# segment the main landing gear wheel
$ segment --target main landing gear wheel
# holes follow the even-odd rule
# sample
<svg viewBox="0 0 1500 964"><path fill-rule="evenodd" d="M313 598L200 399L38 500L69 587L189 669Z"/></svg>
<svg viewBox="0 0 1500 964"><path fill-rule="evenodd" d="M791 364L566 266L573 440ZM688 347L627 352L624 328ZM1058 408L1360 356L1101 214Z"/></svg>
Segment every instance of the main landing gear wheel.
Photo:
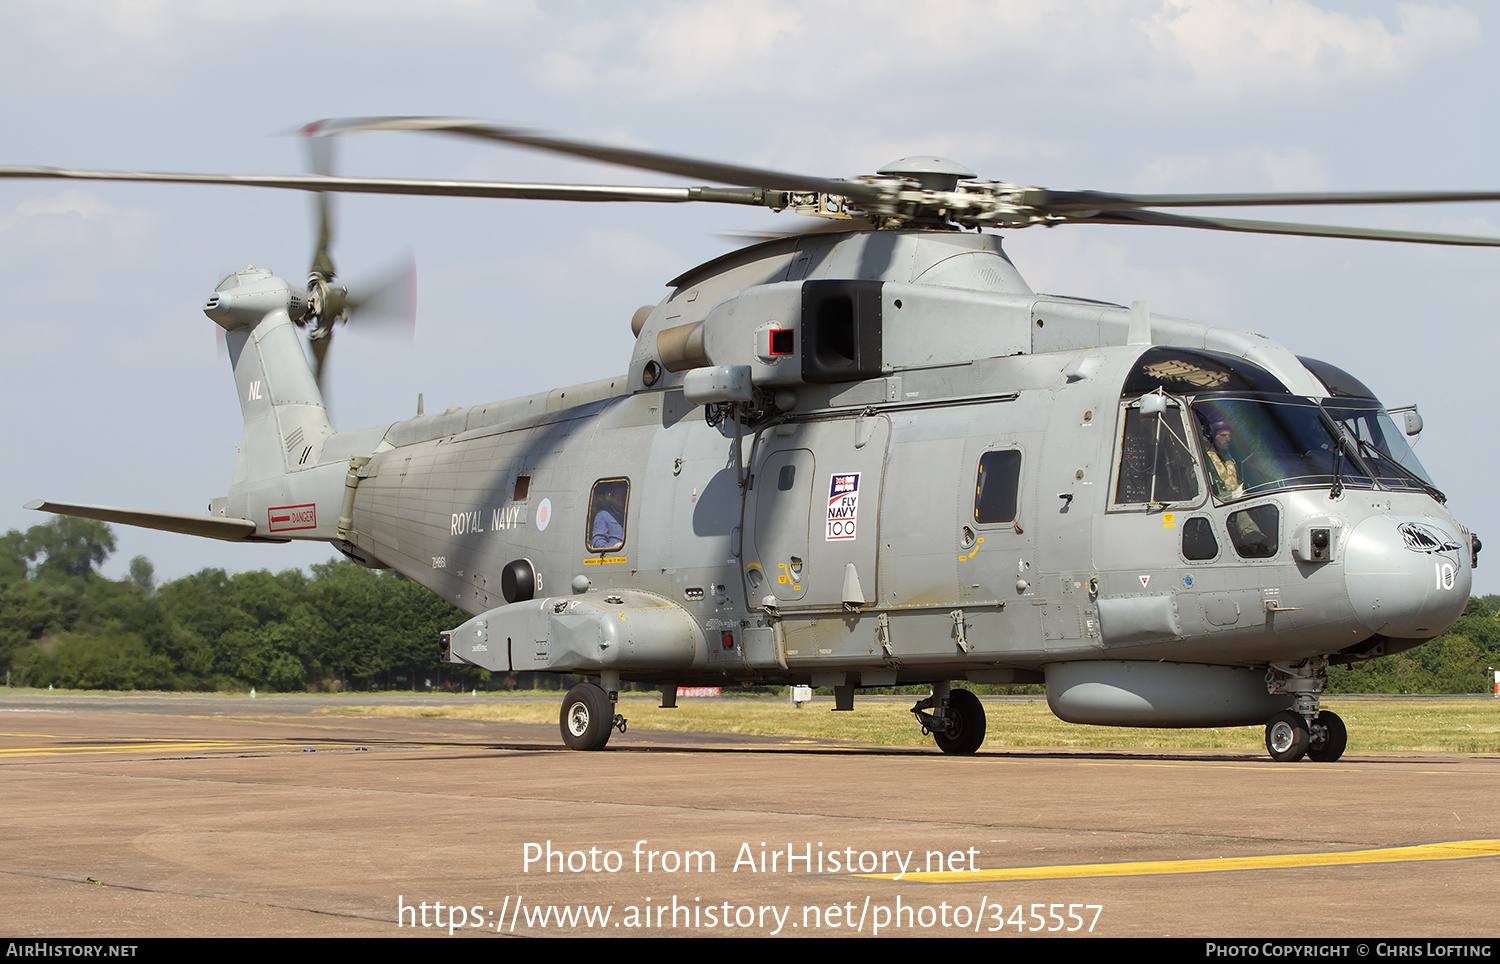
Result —
<svg viewBox="0 0 1500 964"><path fill-rule="evenodd" d="M607 693L597 685L586 682L575 685L569 690L563 702L560 714L560 727L563 741L569 748L577 750L599 750L605 748L614 725L613 707Z"/></svg>
<svg viewBox="0 0 1500 964"><path fill-rule="evenodd" d="M1337 714L1327 711L1322 711L1314 718L1307 754L1308 759L1317 762L1334 762L1341 758L1347 745L1347 730L1345 724Z"/></svg>
<svg viewBox="0 0 1500 964"><path fill-rule="evenodd" d="M975 754L984 741L986 730L986 720L983 707L979 699L970 691L960 689L951 691L947 717L949 724L947 731L935 730L933 734L938 747L946 754L965 755Z"/></svg>
<svg viewBox="0 0 1500 964"><path fill-rule="evenodd" d="M1266 726L1265 739L1267 748L1272 759L1278 762L1295 762L1300 760L1308 753L1310 742L1310 734L1307 724L1300 714L1290 711L1284 711L1273 716Z"/></svg>

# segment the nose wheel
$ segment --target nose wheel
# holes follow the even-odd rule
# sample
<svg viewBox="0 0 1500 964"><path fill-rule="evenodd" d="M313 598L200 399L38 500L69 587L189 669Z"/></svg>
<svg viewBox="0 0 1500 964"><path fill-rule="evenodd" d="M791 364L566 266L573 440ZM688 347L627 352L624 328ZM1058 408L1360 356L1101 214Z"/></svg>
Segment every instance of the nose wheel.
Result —
<svg viewBox="0 0 1500 964"><path fill-rule="evenodd" d="M1319 657L1292 663L1273 663L1268 667L1266 680L1269 694L1292 697L1292 707L1273 716L1266 725L1265 742L1270 755L1276 762L1295 762L1305 758L1318 762L1334 762L1342 757L1347 744L1347 729L1338 714L1319 710L1319 697L1327 685L1327 657Z"/></svg>
<svg viewBox="0 0 1500 964"><path fill-rule="evenodd" d="M1337 714L1327 711L1322 711L1314 718L1310 731L1310 740L1307 752L1307 758L1316 762L1335 762L1342 756L1347 744L1347 730L1343 721Z"/></svg>
<svg viewBox="0 0 1500 964"><path fill-rule="evenodd" d="M1329 711L1318 712L1309 724L1300 713L1288 710L1277 714L1267 724L1265 737L1266 747L1272 759L1278 762L1297 762L1305 757L1315 762L1334 762L1341 758L1347 745L1347 730L1340 716Z"/></svg>
<svg viewBox="0 0 1500 964"><path fill-rule="evenodd" d="M1307 753L1310 743L1310 731L1308 725L1300 714L1290 711L1284 711L1273 716L1266 726L1265 742L1270 756L1277 762L1295 762L1301 760Z"/></svg>

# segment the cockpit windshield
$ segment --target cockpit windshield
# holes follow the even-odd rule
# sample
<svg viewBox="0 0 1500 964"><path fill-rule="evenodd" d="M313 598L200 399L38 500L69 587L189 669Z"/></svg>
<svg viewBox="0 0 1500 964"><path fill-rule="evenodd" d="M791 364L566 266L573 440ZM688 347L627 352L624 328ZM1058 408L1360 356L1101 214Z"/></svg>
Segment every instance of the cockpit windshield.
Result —
<svg viewBox="0 0 1500 964"><path fill-rule="evenodd" d="M1322 401L1294 395L1274 376L1247 360L1209 351L1158 347L1145 351L1124 384L1116 504L1191 502L1200 492L1193 463L1199 460L1189 439L1176 439L1169 427L1179 425L1177 398L1190 403L1189 432L1199 435L1204 473L1218 502L1232 502L1285 489L1321 487L1425 491L1442 500L1395 422L1365 385L1335 367L1306 358L1301 361L1330 391ZM1147 418L1145 405L1155 394L1163 397L1150 405L1153 415Z"/></svg>
<svg viewBox="0 0 1500 964"><path fill-rule="evenodd" d="M1428 476L1389 415L1375 402L1329 399L1321 408L1315 401L1292 397L1217 396L1196 398L1192 406L1203 443L1215 496L1225 503L1279 489L1310 486L1380 487L1408 491L1433 491ZM1335 428L1347 432L1350 441L1342 452Z"/></svg>
<svg viewBox="0 0 1500 964"><path fill-rule="evenodd" d="M1372 487L1371 481L1341 453L1339 443L1315 401L1294 397L1217 396L1197 399L1192 406L1203 444L1214 494L1222 501L1233 501L1280 489L1309 486L1332 486L1338 474L1346 485Z"/></svg>
<svg viewBox="0 0 1500 964"><path fill-rule="evenodd" d="M1329 415L1345 429L1358 445L1361 456L1380 482L1393 489L1420 490L1431 485L1431 479L1389 414L1381 408L1378 402L1364 402L1345 399L1329 399L1323 405Z"/></svg>

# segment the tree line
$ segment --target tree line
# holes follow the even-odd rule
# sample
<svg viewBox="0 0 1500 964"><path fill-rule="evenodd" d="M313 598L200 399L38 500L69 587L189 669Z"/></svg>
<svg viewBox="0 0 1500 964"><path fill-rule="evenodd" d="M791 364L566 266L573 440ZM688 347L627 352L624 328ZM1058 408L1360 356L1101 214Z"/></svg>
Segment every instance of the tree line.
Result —
<svg viewBox="0 0 1500 964"><path fill-rule="evenodd" d="M1447 634L1408 651L1344 666L1330 667L1328 691L1338 693L1397 693L1432 694L1493 693L1493 670L1500 670L1500 595L1471 596L1463 614Z"/></svg>
<svg viewBox="0 0 1500 964"><path fill-rule="evenodd" d="M313 565L310 570L259 571L231 574L212 568L158 586L146 557L132 559L126 579L109 580L97 570L115 549L114 535L108 524L63 517L22 533L13 529L0 542L0 660L14 685L99 689L300 691L310 689L488 688L490 673L439 662L438 634L468 617L424 588L392 572L367 570L347 561Z"/></svg>
<svg viewBox="0 0 1500 964"><path fill-rule="evenodd" d="M467 620L464 613L417 584L391 571L372 571L344 561L313 565L309 571L227 573L213 568L157 586L151 562L141 555L130 561L127 578L108 580L98 570L116 549L114 533L106 523L61 517L23 532L12 530L0 539L0 663L12 685L91 689L304 691L310 689L557 688L559 681L545 673L493 678L487 671L440 662L438 634ZM1464 614L1447 635L1407 652L1329 670L1330 692L1409 693L1490 693L1493 684L1488 668L1500 668L1500 596L1472 597Z"/></svg>

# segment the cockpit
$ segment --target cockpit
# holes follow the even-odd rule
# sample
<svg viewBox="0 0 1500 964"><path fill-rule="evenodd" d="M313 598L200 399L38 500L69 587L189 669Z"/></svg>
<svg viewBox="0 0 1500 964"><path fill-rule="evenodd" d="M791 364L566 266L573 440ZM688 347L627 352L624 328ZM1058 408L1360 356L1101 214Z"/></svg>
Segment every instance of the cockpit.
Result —
<svg viewBox="0 0 1500 964"><path fill-rule="evenodd" d="M1217 504L1228 504L1283 490L1323 487L1335 496L1345 488L1424 492L1443 500L1389 413L1364 385L1331 365L1303 358L1304 365L1329 388L1330 397L1318 400L1293 395L1276 376L1244 359L1208 351L1158 347L1144 352L1124 382L1118 461L1112 501L1115 506L1196 503L1201 501L1200 483L1205 485Z"/></svg>

